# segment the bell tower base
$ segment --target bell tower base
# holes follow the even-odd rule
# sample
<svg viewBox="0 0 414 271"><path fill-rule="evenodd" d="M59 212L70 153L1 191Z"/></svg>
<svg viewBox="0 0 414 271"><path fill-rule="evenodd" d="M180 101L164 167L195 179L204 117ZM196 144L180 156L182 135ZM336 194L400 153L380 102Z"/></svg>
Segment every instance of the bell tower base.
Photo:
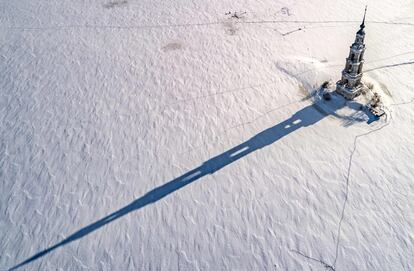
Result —
<svg viewBox="0 0 414 271"><path fill-rule="evenodd" d="M336 92L345 97L346 99L351 100L360 95L362 92L364 88L365 87L361 84L358 84L357 86L350 88L345 85L347 84L343 84L342 81L338 81L336 84Z"/></svg>

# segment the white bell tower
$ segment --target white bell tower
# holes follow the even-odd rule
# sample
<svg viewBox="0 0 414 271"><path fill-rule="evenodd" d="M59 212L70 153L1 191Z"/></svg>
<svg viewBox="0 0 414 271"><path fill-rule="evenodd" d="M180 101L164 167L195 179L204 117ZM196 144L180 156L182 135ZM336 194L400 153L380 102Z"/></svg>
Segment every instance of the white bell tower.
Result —
<svg viewBox="0 0 414 271"><path fill-rule="evenodd" d="M365 19L367 7L365 7L364 17L362 23L358 32L356 33L356 37L355 41L350 48L350 52L346 62L345 68L342 72L342 76L341 80L337 82L336 91L347 99L352 99L360 95L363 89L363 86L361 82L362 75L362 70L364 62L364 58L365 46L364 42L365 34L364 27L365 29Z"/></svg>

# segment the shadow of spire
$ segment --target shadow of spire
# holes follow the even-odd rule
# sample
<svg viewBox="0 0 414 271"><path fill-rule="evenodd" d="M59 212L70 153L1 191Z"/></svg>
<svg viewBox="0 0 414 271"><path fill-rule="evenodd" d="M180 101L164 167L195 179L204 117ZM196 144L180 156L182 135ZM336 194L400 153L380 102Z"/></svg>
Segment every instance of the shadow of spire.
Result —
<svg viewBox="0 0 414 271"><path fill-rule="evenodd" d="M197 180L206 175L211 174L253 152L269 145L297 130L303 127L311 126L321 120L328 115L323 112L319 109L318 104L313 104L304 108L297 112L288 119L278 124L259 133L243 143L219 155L212 158L205 162L200 166L148 192L144 195L131 203L107 216L75 232L65 239L58 243L38 253L9 269L9 271L18 269L44 256L58 248L77 240L126 215L158 201L172 193ZM337 105L332 114L335 115L334 111L341 107Z"/></svg>

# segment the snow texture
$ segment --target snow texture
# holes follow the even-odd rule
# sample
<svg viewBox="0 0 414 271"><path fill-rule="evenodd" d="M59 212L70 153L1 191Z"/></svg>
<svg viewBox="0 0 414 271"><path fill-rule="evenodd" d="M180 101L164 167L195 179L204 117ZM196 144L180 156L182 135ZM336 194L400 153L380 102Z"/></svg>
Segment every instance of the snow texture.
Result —
<svg viewBox="0 0 414 271"><path fill-rule="evenodd" d="M414 4L412 0L326 1L269 0L255 1L58 0L0 0L0 270L414 270ZM365 3L368 7L364 82L370 82L384 99L388 116L374 122L360 107L360 101L347 102L334 94L332 102L318 99L318 87L326 80L337 81L362 18Z"/></svg>

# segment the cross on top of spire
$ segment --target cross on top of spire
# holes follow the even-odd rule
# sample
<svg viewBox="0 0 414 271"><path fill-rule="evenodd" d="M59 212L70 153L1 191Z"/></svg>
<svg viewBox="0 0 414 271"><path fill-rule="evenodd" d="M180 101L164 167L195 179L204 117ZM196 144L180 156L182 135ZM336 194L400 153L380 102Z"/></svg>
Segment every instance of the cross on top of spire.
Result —
<svg viewBox="0 0 414 271"><path fill-rule="evenodd" d="M367 9L367 5L366 5L363 19L361 26L360 24L361 29L365 28L365 20Z"/></svg>
<svg viewBox="0 0 414 271"><path fill-rule="evenodd" d="M357 33L357 34L362 36L365 35L365 31L364 30L365 26L365 22L367 7L366 5L365 10L363 20L360 26L360 28L358 32Z"/></svg>

